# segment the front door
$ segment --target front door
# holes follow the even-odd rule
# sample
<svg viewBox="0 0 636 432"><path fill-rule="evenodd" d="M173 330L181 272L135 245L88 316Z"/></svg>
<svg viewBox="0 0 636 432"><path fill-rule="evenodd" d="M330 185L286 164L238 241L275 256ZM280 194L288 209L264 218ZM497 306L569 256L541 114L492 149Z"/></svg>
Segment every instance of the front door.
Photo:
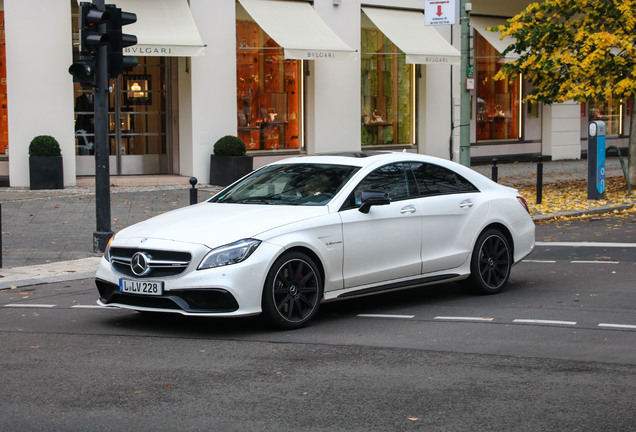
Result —
<svg viewBox="0 0 636 432"><path fill-rule="evenodd" d="M421 271L421 260L420 256L423 226L420 212L417 208L417 198L410 190L407 171L402 163L383 166L374 171L361 181L354 191L351 200L351 208L344 209L340 213L343 225L344 255L343 264L343 273L345 288L374 284L419 275ZM368 213L362 213L357 208L361 203L361 194L365 189L387 193L392 202L387 205L373 206Z"/></svg>
<svg viewBox="0 0 636 432"><path fill-rule="evenodd" d="M110 175L168 174L172 172L171 157L172 134L171 123L168 119L171 112L171 59L162 57L138 57L139 66L115 79L109 79L109 129ZM94 175L94 143L92 90L76 88L76 120L77 175Z"/></svg>

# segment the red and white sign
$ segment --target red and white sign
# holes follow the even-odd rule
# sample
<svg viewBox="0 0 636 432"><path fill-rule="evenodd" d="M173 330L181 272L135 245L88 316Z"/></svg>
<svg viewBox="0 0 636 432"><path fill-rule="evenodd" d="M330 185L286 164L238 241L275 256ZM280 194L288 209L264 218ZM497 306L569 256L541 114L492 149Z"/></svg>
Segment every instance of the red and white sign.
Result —
<svg viewBox="0 0 636 432"><path fill-rule="evenodd" d="M426 25L438 25L459 24L459 5L462 0L425 0L425 7L424 11L425 15L425 21Z"/></svg>

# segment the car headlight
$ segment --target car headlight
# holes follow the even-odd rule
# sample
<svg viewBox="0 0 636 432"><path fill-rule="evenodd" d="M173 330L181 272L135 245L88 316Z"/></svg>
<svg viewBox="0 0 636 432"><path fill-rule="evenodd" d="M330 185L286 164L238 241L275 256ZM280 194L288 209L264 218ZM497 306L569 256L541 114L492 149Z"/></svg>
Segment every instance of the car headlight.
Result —
<svg viewBox="0 0 636 432"><path fill-rule="evenodd" d="M244 239L233 243L218 247L210 251L202 260L197 269L199 270L219 267L239 263L248 258L261 243L261 241L253 239Z"/></svg>
<svg viewBox="0 0 636 432"><path fill-rule="evenodd" d="M108 261L110 262L110 248L115 236L113 235L109 240L105 248L104 254L104 258Z"/></svg>

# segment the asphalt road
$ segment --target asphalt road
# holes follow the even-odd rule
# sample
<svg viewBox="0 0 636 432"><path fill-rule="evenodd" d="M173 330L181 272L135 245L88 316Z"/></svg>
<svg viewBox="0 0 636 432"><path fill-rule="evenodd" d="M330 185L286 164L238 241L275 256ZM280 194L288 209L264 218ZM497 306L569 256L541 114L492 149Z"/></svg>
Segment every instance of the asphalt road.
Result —
<svg viewBox="0 0 636 432"><path fill-rule="evenodd" d="M447 431L470 430L509 431L636 431L636 412L633 408L636 389L636 250L633 218L548 224L537 227L537 250L514 269L508 288L499 295L482 297L466 295L456 283L323 305L317 319L307 328L286 333L264 330L257 318L222 320L148 315L113 309L95 309L96 290L90 279L0 291L0 369L2 373L0 431L380 431Z"/></svg>

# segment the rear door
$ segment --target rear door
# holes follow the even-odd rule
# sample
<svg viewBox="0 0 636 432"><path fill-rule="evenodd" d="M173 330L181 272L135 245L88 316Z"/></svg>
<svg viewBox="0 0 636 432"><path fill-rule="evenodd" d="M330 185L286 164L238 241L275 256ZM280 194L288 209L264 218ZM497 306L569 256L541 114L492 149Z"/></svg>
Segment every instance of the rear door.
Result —
<svg viewBox="0 0 636 432"><path fill-rule="evenodd" d="M463 264L469 257L472 247L472 240L474 233L487 213L488 205L479 190L464 178L450 169L433 164L412 161L411 166L418 188L418 192L421 197L418 201L418 211L421 215L422 227L422 274L455 268Z"/></svg>

